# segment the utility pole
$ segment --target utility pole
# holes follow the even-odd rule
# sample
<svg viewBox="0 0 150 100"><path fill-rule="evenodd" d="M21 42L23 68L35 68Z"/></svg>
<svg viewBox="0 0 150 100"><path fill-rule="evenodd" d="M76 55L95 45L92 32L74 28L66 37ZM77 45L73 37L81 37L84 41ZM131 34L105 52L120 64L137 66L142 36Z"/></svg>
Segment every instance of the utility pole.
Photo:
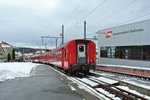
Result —
<svg viewBox="0 0 150 100"><path fill-rule="evenodd" d="M47 43L45 43L45 54L47 50Z"/></svg>
<svg viewBox="0 0 150 100"><path fill-rule="evenodd" d="M84 21L84 39L86 39L86 21Z"/></svg>
<svg viewBox="0 0 150 100"><path fill-rule="evenodd" d="M43 45L44 47L44 37L41 37L41 43L42 41L41 50Z"/></svg>
<svg viewBox="0 0 150 100"><path fill-rule="evenodd" d="M62 25L62 46L64 43L64 25Z"/></svg>
<svg viewBox="0 0 150 100"><path fill-rule="evenodd" d="M57 47L57 42L58 38L56 38L56 49Z"/></svg>
<svg viewBox="0 0 150 100"><path fill-rule="evenodd" d="M58 38L63 38L61 37L57 37L45 36L41 36L41 37L43 40L44 42L44 38L55 38L56 40L56 47L57 49L57 44L58 40L57 42Z"/></svg>

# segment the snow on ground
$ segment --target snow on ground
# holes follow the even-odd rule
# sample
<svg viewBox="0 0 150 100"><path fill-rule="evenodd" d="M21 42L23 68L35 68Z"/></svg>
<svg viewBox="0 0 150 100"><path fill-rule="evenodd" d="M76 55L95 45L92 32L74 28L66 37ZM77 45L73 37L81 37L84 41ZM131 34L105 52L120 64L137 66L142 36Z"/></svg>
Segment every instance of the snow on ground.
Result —
<svg viewBox="0 0 150 100"><path fill-rule="evenodd" d="M110 84L114 84L119 82L114 80L113 80L103 77L98 77L97 79L100 81Z"/></svg>
<svg viewBox="0 0 150 100"><path fill-rule="evenodd" d="M76 91L76 89L70 85L68 85L72 91Z"/></svg>
<svg viewBox="0 0 150 100"><path fill-rule="evenodd" d="M126 76L124 76L112 73L106 73L98 71L93 72L93 71L90 72L103 76L114 78L118 79L131 84L141 87L148 89L150 89L150 81L144 80L138 78Z"/></svg>
<svg viewBox="0 0 150 100"><path fill-rule="evenodd" d="M140 84L134 81L130 80L124 80L124 82L131 84L131 83L136 86L141 87L147 89L149 89L150 91L150 81L148 86L148 84Z"/></svg>
<svg viewBox="0 0 150 100"><path fill-rule="evenodd" d="M132 93L135 94L136 94L147 99L148 100L150 100L150 97L146 95L140 93L134 90L132 90L125 86L117 86L117 87L127 91Z"/></svg>
<svg viewBox="0 0 150 100"><path fill-rule="evenodd" d="M96 83L86 78L81 78L83 79L79 78L77 78L83 82L87 83L88 84L93 87L93 86L97 86L99 84L97 83Z"/></svg>
<svg viewBox="0 0 150 100"><path fill-rule="evenodd" d="M117 97L113 94L111 94L107 91L103 90L105 89L100 88L96 88L96 90L101 92L102 93L106 95L114 100L121 100L121 98Z"/></svg>
<svg viewBox="0 0 150 100"><path fill-rule="evenodd" d="M29 62L13 62L11 63L0 63L0 81L3 81L7 79L13 79L17 77L26 77L30 76L31 71L38 65L40 64L37 64Z"/></svg>

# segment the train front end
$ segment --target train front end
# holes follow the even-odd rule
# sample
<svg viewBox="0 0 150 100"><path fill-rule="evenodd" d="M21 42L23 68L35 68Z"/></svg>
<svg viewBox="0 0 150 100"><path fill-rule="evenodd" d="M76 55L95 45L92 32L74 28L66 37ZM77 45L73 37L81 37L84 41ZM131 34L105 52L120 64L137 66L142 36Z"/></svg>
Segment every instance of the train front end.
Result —
<svg viewBox="0 0 150 100"><path fill-rule="evenodd" d="M74 72L76 74L80 73L84 73L85 75L89 74L89 70L91 69L95 69L96 63L96 47L94 42L89 40L76 40L76 64L72 65L72 72Z"/></svg>

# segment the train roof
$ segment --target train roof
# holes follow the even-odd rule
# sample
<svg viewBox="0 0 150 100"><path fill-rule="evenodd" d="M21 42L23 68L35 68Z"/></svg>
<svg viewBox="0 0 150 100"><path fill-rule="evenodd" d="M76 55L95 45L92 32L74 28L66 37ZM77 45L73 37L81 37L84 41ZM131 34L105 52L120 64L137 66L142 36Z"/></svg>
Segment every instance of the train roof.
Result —
<svg viewBox="0 0 150 100"><path fill-rule="evenodd" d="M86 41L90 42L91 40L79 39L76 39L69 41L65 43L57 48L51 51L54 51L63 47L69 44L70 42L75 41ZM92 40L92 42L93 42L93 41Z"/></svg>

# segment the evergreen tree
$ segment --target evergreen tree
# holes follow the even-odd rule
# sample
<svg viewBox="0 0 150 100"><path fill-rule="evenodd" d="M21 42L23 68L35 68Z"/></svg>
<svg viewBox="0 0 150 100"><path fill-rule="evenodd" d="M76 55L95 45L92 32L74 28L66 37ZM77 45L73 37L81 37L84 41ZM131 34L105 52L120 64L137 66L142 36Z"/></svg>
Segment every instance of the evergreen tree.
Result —
<svg viewBox="0 0 150 100"><path fill-rule="evenodd" d="M11 59L10 53L8 53L7 60L9 63Z"/></svg>
<svg viewBox="0 0 150 100"><path fill-rule="evenodd" d="M15 49L13 49L12 56L12 61L16 60L15 59Z"/></svg>

